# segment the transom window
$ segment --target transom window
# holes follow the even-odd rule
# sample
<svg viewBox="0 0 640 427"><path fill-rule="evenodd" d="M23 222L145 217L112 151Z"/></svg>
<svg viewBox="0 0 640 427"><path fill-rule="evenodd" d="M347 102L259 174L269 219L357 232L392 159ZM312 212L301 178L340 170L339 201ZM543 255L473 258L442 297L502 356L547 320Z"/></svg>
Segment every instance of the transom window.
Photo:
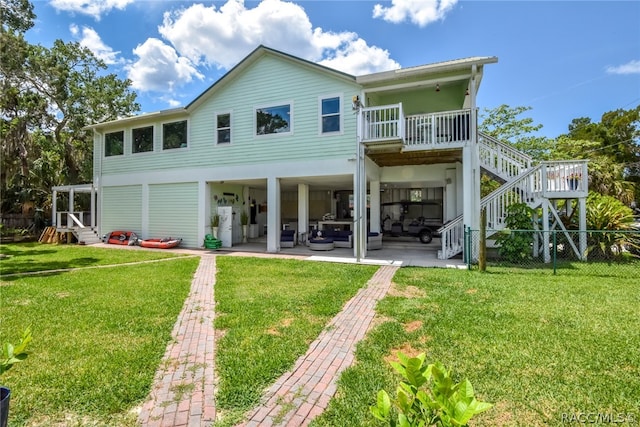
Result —
<svg viewBox="0 0 640 427"><path fill-rule="evenodd" d="M134 153L149 152L153 151L154 129L152 125L147 127L132 129L132 152Z"/></svg>
<svg viewBox="0 0 640 427"><path fill-rule="evenodd" d="M291 104L285 104L276 106L260 108L256 108L256 135L262 135L286 133L291 132Z"/></svg>
<svg viewBox="0 0 640 427"><path fill-rule="evenodd" d="M124 151L124 131L105 133L105 157L123 155Z"/></svg>
<svg viewBox="0 0 640 427"><path fill-rule="evenodd" d="M163 124L163 150L182 148L187 147L187 120L182 121Z"/></svg>
<svg viewBox="0 0 640 427"><path fill-rule="evenodd" d="M329 98L321 99L321 121L322 133L340 132L341 128L340 124L341 120L340 113L340 97L333 97Z"/></svg>
<svg viewBox="0 0 640 427"><path fill-rule="evenodd" d="M231 142L231 113L225 113L223 114L216 114L216 140L218 144L223 144Z"/></svg>

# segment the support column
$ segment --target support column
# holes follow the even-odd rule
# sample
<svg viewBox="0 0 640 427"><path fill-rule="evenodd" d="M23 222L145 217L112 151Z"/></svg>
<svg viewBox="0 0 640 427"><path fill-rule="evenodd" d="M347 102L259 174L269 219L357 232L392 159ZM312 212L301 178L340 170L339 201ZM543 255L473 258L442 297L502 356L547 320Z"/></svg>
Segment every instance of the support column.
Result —
<svg viewBox="0 0 640 427"><path fill-rule="evenodd" d="M579 238L579 242L580 256L581 260L586 261L587 255L587 236L586 229L587 231L586 210L586 198L582 197L578 199L579 219L579 231L580 229Z"/></svg>
<svg viewBox="0 0 640 427"><path fill-rule="evenodd" d="M549 245L550 243L549 216L549 209L548 200L544 199L542 202L542 208L543 240L543 258L545 263L549 263L551 260Z"/></svg>
<svg viewBox="0 0 640 427"><path fill-rule="evenodd" d="M356 167L354 175L354 255L358 263L365 257L366 251L367 230L366 223L366 182L364 150L361 142L362 128L362 111L358 108L357 115L356 148Z"/></svg>
<svg viewBox="0 0 640 427"><path fill-rule="evenodd" d="M91 229L94 229L96 225L96 189L93 185L91 188L90 197L90 225Z"/></svg>
<svg viewBox="0 0 640 427"><path fill-rule="evenodd" d="M149 238L149 183L143 183L141 190L141 210L142 208L141 217L141 232L143 238Z"/></svg>
<svg viewBox="0 0 640 427"><path fill-rule="evenodd" d="M56 227L58 225L57 222L57 191L53 189L52 200L52 226Z"/></svg>
<svg viewBox="0 0 640 427"><path fill-rule="evenodd" d="M70 217L69 215L74 213L74 200L75 196L74 191L73 189L70 189L68 193L69 197L67 221L67 225L66 223L67 228L72 228L73 226L73 222Z"/></svg>
<svg viewBox="0 0 640 427"><path fill-rule="evenodd" d="M276 253L280 251L280 247L279 242L281 233L281 229L280 186L280 179L275 177L268 177L267 182L267 252L272 253Z"/></svg>
<svg viewBox="0 0 640 427"><path fill-rule="evenodd" d="M370 205L370 232L380 232L381 219L380 198L380 181L370 181L369 185Z"/></svg>
<svg viewBox="0 0 640 427"><path fill-rule="evenodd" d="M479 199L480 192L476 185L478 182L475 178L475 172L473 167L475 151L471 145L463 147L463 220L464 226L472 229L471 244L467 249L470 250L470 254L465 254L465 258L473 262L477 259L478 251L478 240L473 238L475 233L479 230L480 226L479 222L480 208Z"/></svg>
<svg viewBox="0 0 640 427"><path fill-rule="evenodd" d="M298 236L300 236L300 233L308 233L309 229L309 188L308 184L298 184ZM300 244L304 243L299 238L299 242ZM307 240L309 237L307 234Z"/></svg>
<svg viewBox="0 0 640 427"><path fill-rule="evenodd" d="M211 210L209 184L205 181L198 181L198 196L197 219L197 223L199 224L197 238L199 242L204 242L204 236L210 232L210 220Z"/></svg>

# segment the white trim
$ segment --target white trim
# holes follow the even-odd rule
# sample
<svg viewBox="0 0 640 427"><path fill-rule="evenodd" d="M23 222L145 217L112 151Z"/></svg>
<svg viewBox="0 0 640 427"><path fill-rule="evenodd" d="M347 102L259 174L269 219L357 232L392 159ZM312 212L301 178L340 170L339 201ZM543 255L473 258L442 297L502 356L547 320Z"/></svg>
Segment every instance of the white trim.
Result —
<svg viewBox="0 0 640 427"><path fill-rule="evenodd" d="M271 138L281 136L290 136L294 135L294 104L293 100L287 100L289 101L273 102L266 104L262 104L254 106L253 111L253 116L252 120L253 126L252 132L254 138L258 139L267 138ZM287 132L273 133L261 135L257 134L257 110L283 106L287 105L289 106L289 129Z"/></svg>
<svg viewBox="0 0 640 427"><path fill-rule="evenodd" d="M219 146L217 145L227 146L233 144L234 134L234 130L233 121L234 115L232 109L228 110L220 111L214 111L214 145ZM230 137L229 142L218 142L218 117L222 115L226 115L229 114L229 127Z"/></svg>
<svg viewBox="0 0 640 427"><path fill-rule="evenodd" d="M318 96L318 134L321 136L327 136L342 135L344 132L344 117L343 94L329 94L325 95ZM322 112L322 102L325 100L335 99L334 98L338 99L339 106L339 110L337 114L339 117L339 130L337 131L323 132L322 124L322 120L324 116ZM329 114L326 116L331 116L336 114Z"/></svg>
<svg viewBox="0 0 640 427"><path fill-rule="evenodd" d="M160 148L161 152L175 152L179 150L185 150L189 149L190 143L190 120L187 118L182 119L168 121L159 123L160 129L161 130L160 135ZM186 147L169 148L165 149L164 146L164 130L165 132L164 126L167 124L177 123L180 122L186 122L187 133L186 140Z"/></svg>

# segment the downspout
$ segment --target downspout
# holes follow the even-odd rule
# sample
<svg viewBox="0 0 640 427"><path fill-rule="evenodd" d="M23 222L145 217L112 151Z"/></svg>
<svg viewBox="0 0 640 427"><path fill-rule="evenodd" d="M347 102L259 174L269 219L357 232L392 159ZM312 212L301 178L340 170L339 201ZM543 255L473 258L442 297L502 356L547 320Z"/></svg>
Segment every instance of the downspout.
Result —
<svg viewBox="0 0 640 427"><path fill-rule="evenodd" d="M98 236L100 237L102 233L101 214L103 203L103 194L101 190L101 181L103 162L103 155L102 146L103 134L94 128L94 158L97 151L98 161L93 163L97 165L97 170L94 170L93 186L97 195L95 195L97 204L96 211L91 214L95 216L95 229L97 229ZM96 145L96 138L97 137L98 142Z"/></svg>

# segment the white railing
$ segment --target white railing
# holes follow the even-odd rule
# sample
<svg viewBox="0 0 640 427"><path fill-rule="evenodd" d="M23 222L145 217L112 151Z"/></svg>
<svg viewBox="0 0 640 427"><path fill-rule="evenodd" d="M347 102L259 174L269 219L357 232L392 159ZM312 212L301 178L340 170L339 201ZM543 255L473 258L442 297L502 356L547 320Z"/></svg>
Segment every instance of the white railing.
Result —
<svg viewBox="0 0 640 427"><path fill-rule="evenodd" d="M527 155L517 150L509 144L506 144L484 133L479 133L479 138L478 136L480 161L481 166L490 172L507 181L519 175L532 166L532 159Z"/></svg>
<svg viewBox="0 0 640 427"><path fill-rule="evenodd" d="M85 228L84 221L84 212L80 211L76 212L67 212L63 211L61 212L57 212L57 218L56 224L58 224L58 228L64 228L62 220L64 216L65 218L66 229L71 229L76 227L81 228Z"/></svg>
<svg viewBox="0 0 640 427"><path fill-rule="evenodd" d="M570 161L548 161L542 162L542 175L541 188L547 197L556 197L567 192L567 196L575 196L577 195L586 196L588 192L588 160L572 160Z"/></svg>
<svg viewBox="0 0 640 427"><path fill-rule="evenodd" d="M398 104L375 107L367 107L362 109L362 116L363 124L362 129L363 133L362 137L363 141L382 141L394 139L404 139L404 115L401 102Z"/></svg>
<svg viewBox="0 0 640 427"><path fill-rule="evenodd" d="M547 161L527 170L517 177L506 183L482 199L480 204L482 209L486 207L487 229L494 231L504 230L508 207L515 203L525 203L534 208L540 206L541 197L557 198L586 197L588 190L588 177L587 160L576 160L574 161ZM446 259L460 252L464 248L460 240L464 233L463 217L460 215L438 230L441 235L441 243L442 247L439 256Z"/></svg>
<svg viewBox="0 0 640 427"><path fill-rule="evenodd" d="M435 113L407 116L405 124L406 128L404 142L404 148L418 150L428 148L446 148L444 146L458 145L470 139L471 110L467 109L458 110Z"/></svg>
<svg viewBox="0 0 640 427"><path fill-rule="evenodd" d="M441 236L441 249L438 253L438 259L447 259L459 253L463 250L464 240L464 227L462 219L462 216L461 216L446 224L438 230Z"/></svg>

